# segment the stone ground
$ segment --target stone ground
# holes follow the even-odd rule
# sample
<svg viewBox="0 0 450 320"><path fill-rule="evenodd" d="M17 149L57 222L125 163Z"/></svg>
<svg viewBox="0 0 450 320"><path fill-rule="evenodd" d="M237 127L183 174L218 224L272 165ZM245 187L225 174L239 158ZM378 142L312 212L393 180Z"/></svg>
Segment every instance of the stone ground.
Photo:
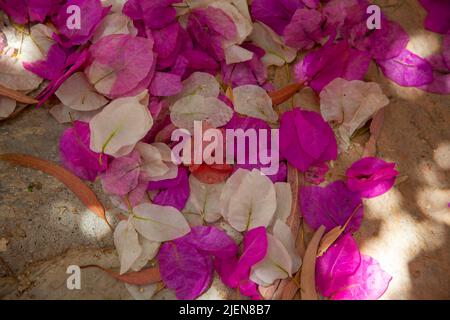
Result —
<svg viewBox="0 0 450 320"><path fill-rule="evenodd" d="M401 175L396 186L389 193L365 203L365 217L360 231L356 236L362 252L377 259L393 279L383 299L450 299L450 293L450 167L450 96L437 96L412 88L402 88L384 79L374 67L367 79L379 82L392 101L386 110L385 124L379 143L379 156L397 163ZM7 299L131 299L130 295L124 286L97 269L87 269L82 271L82 289L70 291L66 289L67 265L98 264L107 267L118 267L118 260L113 246L111 232L105 224L85 209L76 197L54 178L33 170L0 163L0 298ZM0 123L0 153L17 152L29 154L58 162L58 139L65 127L57 123L45 109L28 108L16 118ZM396 1L376 1L391 18L401 23L411 36L410 50L424 56L437 52L440 47L440 37L422 29L425 13L416 0ZM357 138L349 153L341 155L330 176L331 180L341 178L349 164L360 157L367 135ZM202 298L225 298L230 295L216 279L212 287ZM113 208L97 183L93 187L108 209ZM163 290L157 298L166 299L174 296ZM306 104L303 95L296 98Z"/></svg>

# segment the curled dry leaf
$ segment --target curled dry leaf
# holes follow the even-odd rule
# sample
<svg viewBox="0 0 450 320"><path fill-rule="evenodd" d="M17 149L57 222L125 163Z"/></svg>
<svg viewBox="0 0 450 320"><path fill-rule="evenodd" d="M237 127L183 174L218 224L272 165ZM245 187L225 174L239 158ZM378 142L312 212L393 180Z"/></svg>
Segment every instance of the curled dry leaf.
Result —
<svg viewBox="0 0 450 320"><path fill-rule="evenodd" d="M278 116L272 107L272 100L264 89L258 86L254 85L245 85L233 89L233 102L236 113L237 112L244 115L263 120L270 123L274 123L278 120Z"/></svg>
<svg viewBox="0 0 450 320"><path fill-rule="evenodd" d="M301 292L302 300L317 300L318 298L315 282L315 269L317 252L319 245L321 239L325 231L325 226L320 226L315 233L313 237L307 247L303 261L303 266L301 272Z"/></svg>
<svg viewBox="0 0 450 320"><path fill-rule="evenodd" d="M96 268L102 270L107 273L111 276L119 281L129 284L134 285L147 285L155 283L161 281L161 277L160 272L158 267L149 268L136 272L131 272L123 274L120 274L112 270L96 265L87 265L79 267L82 269L89 268Z"/></svg>
<svg viewBox="0 0 450 320"><path fill-rule="evenodd" d="M105 221L111 229L113 229L106 218L105 209L98 199L94 192L80 179L69 171L58 165L49 161L32 156L20 154L0 154L0 160L11 162L11 163L39 170L56 178L70 189L80 200L86 207Z"/></svg>
<svg viewBox="0 0 450 320"><path fill-rule="evenodd" d="M35 104L39 102L37 100L22 93L18 91L10 89L4 86L0 85L0 96L6 97L21 103L30 104Z"/></svg>

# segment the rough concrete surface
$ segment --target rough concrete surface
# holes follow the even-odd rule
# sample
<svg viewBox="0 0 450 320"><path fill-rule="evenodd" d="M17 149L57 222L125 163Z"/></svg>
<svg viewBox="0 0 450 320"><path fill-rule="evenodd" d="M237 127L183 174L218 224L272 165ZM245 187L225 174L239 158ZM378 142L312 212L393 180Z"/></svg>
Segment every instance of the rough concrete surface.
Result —
<svg viewBox="0 0 450 320"><path fill-rule="evenodd" d="M393 279L383 299L450 299L450 293L450 166L450 96L440 96L426 93L417 89L400 87L386 80L373 65L368 79L379 83L392 102L386 109L385 123L379 143L378 156L397 163L400 174L397 184L388 194L365 202L365 215L361 229L356 236L362 252L376 258ZM108 227L94 215L86 210L76 197L54 178L33 170L0 163L0 299L131 299L130 295L123 285L95 268L82 270L82 290L70 290L66 289L67 265L98 264L107 267L118 267L118 261L112 242L112 236ZM11 152L26 153L58 162L58 138L66 126L57 123L45 109L28 108L16 118L0 123L0 153ZM398 1L376 1L388 16L402 24L412 38L408 48L424 57L440 50L440 36L423 29L424 11L416 0ZM363 146L368 137L367 135L356 138L349 153L341 154L328 179L333 180L342 178L347 167L361 156ZM202 298L230 298L229 292L216 279L212 287ZM314 109L314 103L308 103L307 92L295 98L303 106ZM97 182L92 186L107 207L112 209L110 202L103 194ZM161 299L174 297L169 293L164 291L156 296ZM277 78L276 83L284 82Z"/></svg>

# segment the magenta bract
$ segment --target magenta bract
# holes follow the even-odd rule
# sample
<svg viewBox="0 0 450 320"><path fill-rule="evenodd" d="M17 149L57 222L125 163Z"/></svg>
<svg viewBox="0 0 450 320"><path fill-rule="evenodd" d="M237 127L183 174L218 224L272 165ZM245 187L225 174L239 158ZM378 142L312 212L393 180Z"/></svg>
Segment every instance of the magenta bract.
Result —
<svg viewBox="0 0 450 320"><path fill-rule="evenodd" d="M66 129L62 135L59 142L60 154L62 164L80 178L85 180L94 181L99 173L105 171L108 165L108 156L99 154L94 152L89 149L90 135L89 124L79 121L73 121L73 127Z"/></svg>
<svg viewBox="0 0 450 320"><path fill-rule="evenodd" d="M363 198L372 198L383 194L390 190L394 184L398 173L395 169L395 163L388 163L381 159L373 157L366 157L352 164L352 166L346 171L347 179L347 184L349 189L360 194Z"/></svg>
<svg viewBox="0 0 450 320"><path fill-rule="evenodd" d="M325 187L313 186L305 186L301 188L299 196L300 200L301 213L306 222L311 228L316 229L322 225L326 227L326 232L338 226L343 226L351 216L355 213L344 232L356 232L360 227L363 216L363 212L362 201L359 195L349 190L343 181L336 181Z"/></svg>
<svg viewBox="0 0 450 320"><path fill-rule="evenodd" d="M283 113L280 125L280 153L282 157L286 158L289 163L298 169L303 172L307 171L311 166L321 165L323 163L337 158L337 143L333 131L327 122L324 121L320 114L310 111L305 111L295 107L294 110Z"/></svg>

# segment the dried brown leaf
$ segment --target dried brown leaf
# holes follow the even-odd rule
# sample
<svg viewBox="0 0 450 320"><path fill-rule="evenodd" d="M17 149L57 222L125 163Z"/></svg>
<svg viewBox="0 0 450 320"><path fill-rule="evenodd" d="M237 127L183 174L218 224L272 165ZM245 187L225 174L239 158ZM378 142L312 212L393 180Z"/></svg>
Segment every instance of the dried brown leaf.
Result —
<svg viewBox="0 0 450 320"><path fill-rule="evenodd" d="M283 103L293 96L293 95L301 89L305 85L302 83L294 83L289 85L288 85L279 90L268 93L272 100L273 105L278 105Z"/></svg>
<svg viewBox="0 0 450 320"><path fill-rule="evenodd" d="M32 168L48 174L56 178L75 194L86 207L105 221L111 229L113 229L106 218L105 209L93 191L79 178L64 168L52 162L29 155L19 154L0 154L0 160L1 160L26 167Z"/></svg>
<svg viewBox="0 0 450 320"><path fill-rule="evenodd" d="M149 268L141 270L137 272L130 272L120 275L119 273L107 268L102 267L98 265L87 265L80 267L81 269L90 268L97 268L107 273L112 277L119 281L129 284L134 285L147 285L155 283L161 281L161 276L158 267Z"/></svg>
<svg viewBox="0 0 450 320"><path fill-rule="evenodd" d="M334 228L324 235L321 240L317 254L317 258L323 255L328 249L339 237L345 230L352 219L356 213L362 205L363 204L359 204L354 210L343 226L338 226Z"/></svg>
<svg viewBox="0 0 450 320"><path fill-rule="evenodd" d="M30 104L35 104L39 101L22 93L18 91L10 89L1 85L0 86L0 95L3 96L7 97L21 103Z"/></svg>
<svg viewBox="0 0 450 320"><path fill-rule="evenodd" d="M314 234L314 235L307 247L303 261L303 264L301 272L301 292L302 300L318 300L318 295L316 291L315 276L315 269L317 252L319 245L321 239L325 231L325 227L321 225Z"/></svg>

